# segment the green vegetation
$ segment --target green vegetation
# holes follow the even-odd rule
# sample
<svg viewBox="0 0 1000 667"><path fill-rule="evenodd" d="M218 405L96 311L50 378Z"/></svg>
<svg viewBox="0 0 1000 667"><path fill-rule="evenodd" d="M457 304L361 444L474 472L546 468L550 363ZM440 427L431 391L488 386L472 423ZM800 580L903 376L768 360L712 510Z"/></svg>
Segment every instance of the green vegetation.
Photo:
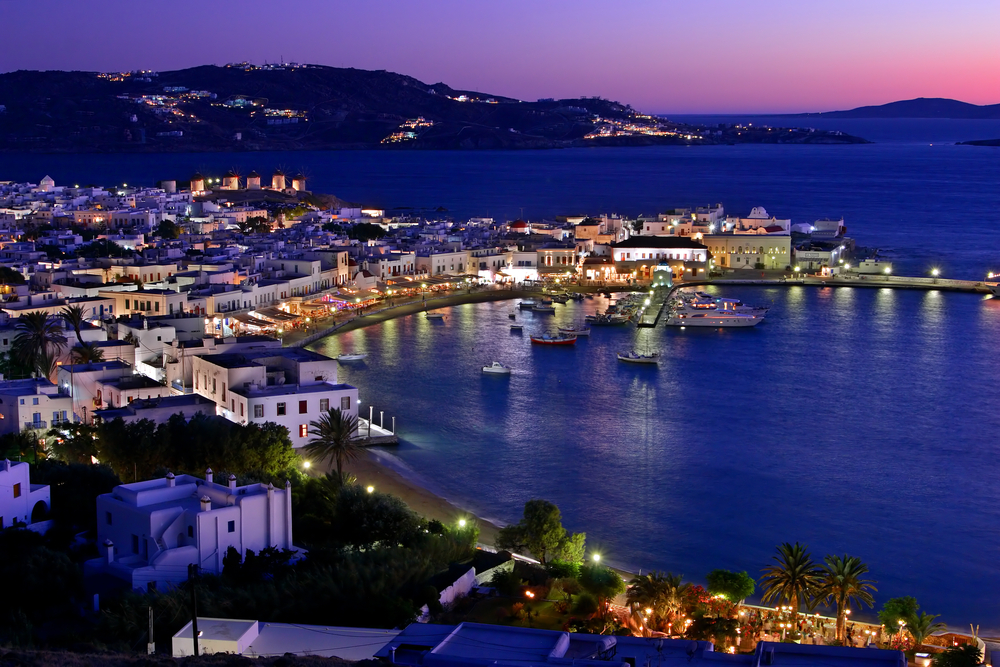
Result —
<svg viewBox="0 0 1000 667"><path fill-rule="evenodd" d="M247 218L244 222L237 223L242 234L262 234L271 232L271 225L267 217L259 216Z"/></svg>
<svg viewBox="0 0 1000 667"><path fill-rule="evenodd" d="M820 583L817 596L825 599L828 604L833 604L837 611L836 638L841 641L846 640L846 613L853 603L857 608L863 603L870 608L874 606L874 600L871 593L877 591L872 580L862 578L868 571L868 567L858 558L845 555L841 557L833 555L826 557L824 565L820 572Z"/></svg>
<svg viewBox="0 0 1000 667"><path fill-rule="evenodd" d="M931 635L937 632L946 630L947 626L943 623L935 622L939 615L932 615L925 612L922 612L911 615L907 620L906 629L914 640L914 649L918 649L922 643Z"/></svg>
<svg viewBox="0 0 1000 667"><path fill-rule="evenodd" d="M630 587L625 600L634 613L643 614L645 624L650 628L658 631L671 632L685 605L685 598L691 584L682 583L682 576L655 571L633 578L629 583Z"/></svg>
<svg viewBox="0 0 1000 667"><path fill-rule="evenodd" d="M337 408L332 408L325 414L321 415L318 420L310 422L309 432L313 437L303 449L304 453L321 461L332 459L336 464L338 478L343 478L343 462L355 460L360 454L361 449L354 440L354 436L358 429L358 418Z"/></svg>
<svg viewBox="0 0 1000 667"><path fill-rule="evenodd" d="M891 633L896 631L911 618L915 616L919 607L916 599L910 596L905 596L890 599L885 602L878 614L879 622Z"/></svg>
<svg viewBox="0 0 1000 667"><path fill-rule="evenodd" d="M357 240L364 242L371 240L381 239L386 235L386 231L379 225L365 222L361 222L353 225L348 228L347 233L348 238Z"/></svg>
<svg viewBox="0 0 1000 667"><path fill-rule="evenodd" d="M982 657L982 653L976 644L963 644L965 645L948 647L945 651L935 656L933 662L933 667L975 667L980 664Z"/></svg>
<svg viewBox="0 0 1000 667"><path fill-rule="evenodd" d="M181 229L171 220L165 219L160 222L154 232L154 235L163 239L178 239L181 234Z"/></svg>
<svg viewBox="0 0 1000 667"><path fill-rule="evenodd" d="M18 285L23 284L27 281L21 272L20 272L5 266L0 266L0 284L16 284Z"/></svg>
<svg viewBox="0 0 1000 667"><path fill-rule="evenodd" d="M708 592L713 595L718 595L731 602L740 603L755 592L755 580L744 571L738 572L721 569L717 569L708 573L706 577Z"/></svg>
<svg viewBox="0 0 1000 667"><path fill-rule="evenodd" d="M802 603L808 603L815 597L820 585L820 572L808 552L807 547L796 542L795 544L785 543L777 547L778 555L772 558L777 564L764 568L764 576L760 579L763 591L762 602L788 602L792 608L793 618L797 615Z"/></svg>
<svg viewBox="0 0 1000 667"><path fill-rule="evenodd" d="M568 534L561 522L561 514L557 506L545 500L530 500L525 505L523 518L518 524L507 526L499 531L496 546L501 549L521 552L527 550L544 564L550 559L568 562L581 562L584 554L585 533Z"/></svg>
<svg viewBox="0 0 1000 667"><path fill-rule="evenodd" d="M22 314L15 325L16 334L11 349L11 357L21 368L29 368L40 377L48 378L54 375L57 357L67 341L58 319L40 311Z"/></svg>

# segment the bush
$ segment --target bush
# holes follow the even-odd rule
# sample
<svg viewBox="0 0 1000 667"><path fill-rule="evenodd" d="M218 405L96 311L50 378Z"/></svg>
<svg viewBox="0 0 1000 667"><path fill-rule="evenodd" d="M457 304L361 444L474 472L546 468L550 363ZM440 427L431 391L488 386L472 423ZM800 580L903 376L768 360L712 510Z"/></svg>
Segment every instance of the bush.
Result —
<svg viewBox="0 0 1000 667"><path fill-rule="evenodd" d="M492 577L490 583L501 595L512 597L518 595L520 587L525 583L520 578L513 570L497 570Z"/></svg>
<svg viewBox="0 0 1000 667"><path fill-rule="evenodd" d="M590 616L596 613L599 608L597 598L593 595L589 593L583 593L578 598L574 607L574 613L583 616Z"/></svg>
<svg viewBox="0 0 1000 667"><path fill-rule="evenodd" d="M546 565L546 570L551 577L557 579L569 578L575 580L579 579L581 565L577 562L570 562L558 560L554 560Z"/></svg>
<svg viewBox="0 0 1000 667"><path fill-rule="evenodd" d="M933 660L934 667L975 667L980 663L981 657L981 653L978 647L974 644L965 644L965 645L949 647L943 652L935 656Z"/></svg>

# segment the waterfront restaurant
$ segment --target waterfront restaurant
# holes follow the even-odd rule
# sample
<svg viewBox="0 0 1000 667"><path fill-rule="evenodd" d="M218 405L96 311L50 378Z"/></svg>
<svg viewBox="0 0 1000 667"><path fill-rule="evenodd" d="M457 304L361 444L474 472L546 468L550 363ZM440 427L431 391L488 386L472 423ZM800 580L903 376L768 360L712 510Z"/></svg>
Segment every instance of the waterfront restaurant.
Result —
<svg viewBox="0 0 1000 667"><path fill-rule="evenodd" d="M687 277L702 277L707 275L709 254L706 246L688 237L634 236L611 246L615 268L618 275L629 274L636 280L651 280L659 265L669 265L674 278Z"/></svg>

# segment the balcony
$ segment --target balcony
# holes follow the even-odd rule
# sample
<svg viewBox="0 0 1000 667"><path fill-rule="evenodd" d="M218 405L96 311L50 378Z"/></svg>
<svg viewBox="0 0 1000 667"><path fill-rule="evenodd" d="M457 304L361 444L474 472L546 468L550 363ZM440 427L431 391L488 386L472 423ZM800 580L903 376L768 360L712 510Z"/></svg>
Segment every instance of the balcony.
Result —
<svg viewBox="0 0 1000 667"><path fill-rule="evenodd" d="M32 429L39 430L47 428L47 421L34 421L32 422L24 422L24 429Z"/></svg>

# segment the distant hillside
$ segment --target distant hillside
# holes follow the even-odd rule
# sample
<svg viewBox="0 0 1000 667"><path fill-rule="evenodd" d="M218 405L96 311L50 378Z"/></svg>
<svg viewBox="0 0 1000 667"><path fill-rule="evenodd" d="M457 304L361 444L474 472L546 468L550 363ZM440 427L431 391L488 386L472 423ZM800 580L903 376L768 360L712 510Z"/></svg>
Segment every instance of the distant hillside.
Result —
<svg viewBox="0 0 1000 667"><path fill-rule="evenodd" d="M17 71L0 75L0 151L30 152L162 152L349 149L354 148L408 149L413 148L449 149L548 148L578 146L771 142L792 143L865 143L860 139L839 133L774 133L707 130L638 114L627 105L596 98L524 101L479 92L455 90L442 83L426 84L414 78L390 72L313 66L241 66L202 66L179 71L118 73Z"/></svg>
<svg viewBox="0 0 1000 667"><path fill-rule="evenodd" d="M910 100L899 101L877 106L866 106L844 111L838 111L801 115L808 116L820 116L830 118L939 118L962 119L1000 119L1000 104L988 105L976 105L946 98L917 98Z"/></svg>

